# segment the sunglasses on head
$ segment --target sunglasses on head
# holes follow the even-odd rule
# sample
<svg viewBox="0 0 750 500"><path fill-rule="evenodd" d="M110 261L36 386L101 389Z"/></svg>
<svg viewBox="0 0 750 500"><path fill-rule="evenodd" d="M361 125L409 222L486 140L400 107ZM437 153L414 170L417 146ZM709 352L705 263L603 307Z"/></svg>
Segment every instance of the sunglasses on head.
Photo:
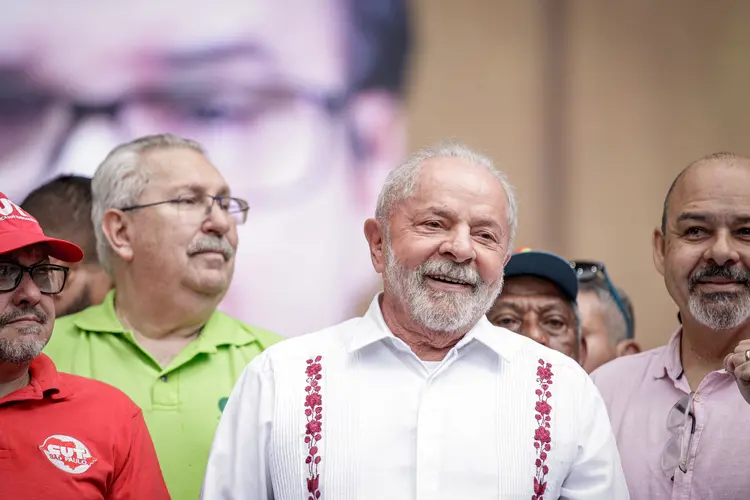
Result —
<svg viewBox="0 0 750 500"><path fill-rule="evenodd" d="M570 264L575 272L579 282L589 282L598 279L602 280L606 285L613 300L623 316L626 322L627 338L631 339L634 337L632 325L632 321L617 292L609 277L605 267L603 263L592 261L571 261Z"/></svg>

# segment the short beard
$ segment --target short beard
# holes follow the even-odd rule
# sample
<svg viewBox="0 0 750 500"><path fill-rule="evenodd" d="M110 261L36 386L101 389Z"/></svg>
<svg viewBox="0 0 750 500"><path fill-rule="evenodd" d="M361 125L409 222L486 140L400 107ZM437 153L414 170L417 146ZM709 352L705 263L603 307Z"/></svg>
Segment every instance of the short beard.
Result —
<svg viewBox="0 0 750 500"><path fill-rule="evenodd" d="M13 339L9 339L0 337L0 363L4 363L21 365L30 362L40 354L46 345L46 341L38 340L39 327L27 327L21 331L21 337Z"/></svg>
<svg viewBox="0 0 750 500"><path fill-rule="evenodd" d="M14 309L0 315L0 331L16 320L24 316L33 315L40 323L20 328L15 336L11 338L7 338L0 335L0 362L14 364L21 364L28 363L39 355L42 351L49 339L49 334L44 339L45 327L49 319L47 315L42 311L33 307L25 307L18 309Z"/></svg>
<svg viewBox="0 0 750 500"><path fill-rule="evenodd" d="M691 294L688 301L688 307L691 314L698 322L714 330L731 330L741 325L750 318L750 296L746 293L715 292L702 294Z"/></svg>
<svg viewBox="0 0 750 500"><path fill-rule="evenodd" d="M467 265L445 260L434 259L426 262L414 270L409 270L396 259L387 234L385 240L385 262L384 281L386 286L409 312L415 322L427 330L442 333L454 333L467 330L474 326L490 309L501 292L503 285L503 277L493 283L485 283L476 271ZM428 270L434 271L439 269L444 274L459 277L463 280L473 282L473 290L468 294L456 292L442 292L430 289L425 286L425 276Z"/></svg>
<svg viewBox="0 0 750 500"><path fill-rule="evenodd" d="M695 320L713 330L729 330L738 327L750 318L750 272L730 267L723 267L714 265L697 270L689 277L689 288L690 294L688 302L688 309ZM696 288L703 279L717 277L728 279L744 285L744 290L736 292L714 292L702 293Z"/></svg>

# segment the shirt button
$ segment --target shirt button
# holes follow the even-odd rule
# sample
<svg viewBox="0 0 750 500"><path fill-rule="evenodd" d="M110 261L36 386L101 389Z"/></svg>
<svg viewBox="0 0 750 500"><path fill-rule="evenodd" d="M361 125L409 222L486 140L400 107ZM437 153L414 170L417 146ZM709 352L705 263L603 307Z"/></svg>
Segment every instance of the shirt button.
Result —
<svg viewBox="0 0 750 500"><path fill-rule="evenodd" d="M695 393L693 399L694 403L696 403L700 402L700 395L697 393Z"/></svg>
<svg viewBox="0 0 750 500"><path fill-rule="evenodd" d="M160 377L161 381L166 382L167 382L168 378L166 375L164 375Z"/></svg>

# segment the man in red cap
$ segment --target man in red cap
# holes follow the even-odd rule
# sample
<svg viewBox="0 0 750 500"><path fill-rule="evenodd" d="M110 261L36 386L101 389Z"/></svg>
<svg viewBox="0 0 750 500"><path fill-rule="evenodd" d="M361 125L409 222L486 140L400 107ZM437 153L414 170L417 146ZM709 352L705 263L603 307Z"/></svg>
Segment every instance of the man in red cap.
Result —
<svg viewBox="0 0 750 500"><path fill-rule="evenodd" d="M63 290L68 268L49 263L49 256L67 262L79 262L84 256L82 250L71 242L47 237L35 219L0 193L0 490L2 498L108 499L139 499L160 500L169 498L151 440L139 408L120 391L103 383L57 372L54 363L41 352L51 336L55 315L53 296Z"/></svg>

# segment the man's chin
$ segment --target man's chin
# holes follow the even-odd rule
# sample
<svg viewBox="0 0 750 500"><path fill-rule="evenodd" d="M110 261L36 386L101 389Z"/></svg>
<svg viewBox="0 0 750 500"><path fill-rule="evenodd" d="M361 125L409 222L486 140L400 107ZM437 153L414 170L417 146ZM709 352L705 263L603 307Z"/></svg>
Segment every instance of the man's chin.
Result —
<svg viewBox="0 0 750 500"><path fill-rule="evenodd" d="M0 362L15 364L23 364L28 363L41 354L49 339L49 336L45 339L37 338L27 336L10 340L6 338L0 338Z"/></svg>
<svg viewBox="0 0 750 500"><path fill-rule="evenodd" d="M227 276L225 272L209 271L203 271L193 280L189 287L200 294L211 296L219 296L223 297L226 293L231 282L231 276Z"/></svg>

